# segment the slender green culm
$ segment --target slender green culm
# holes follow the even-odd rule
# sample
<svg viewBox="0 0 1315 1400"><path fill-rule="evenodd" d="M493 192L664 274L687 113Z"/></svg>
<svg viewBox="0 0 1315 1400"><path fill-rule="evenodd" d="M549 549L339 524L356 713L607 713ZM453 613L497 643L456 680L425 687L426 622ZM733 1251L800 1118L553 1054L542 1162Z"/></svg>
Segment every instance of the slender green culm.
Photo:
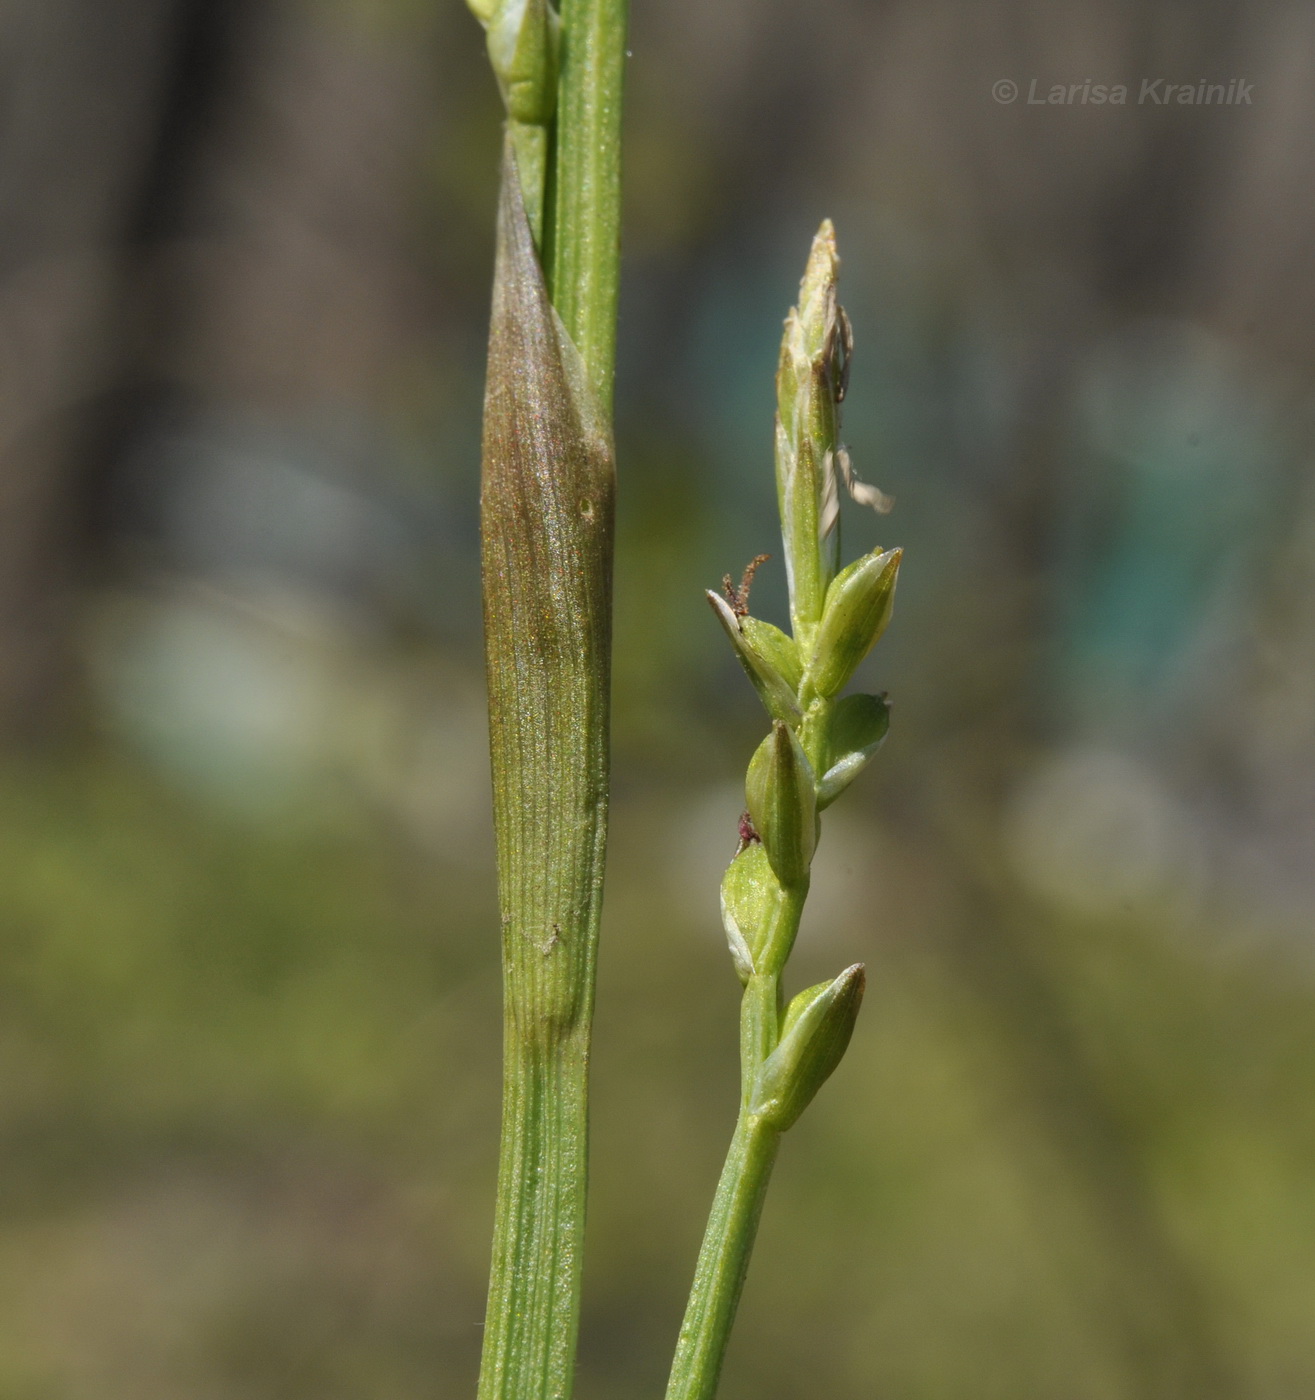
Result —
<svg viewBox="0 0 1315 1400"><path fill-rule="evenodd" d="M619 118L625 11L619 0L569 0L560 19L548 0L469 0L487 33L488 53L507 110L485 406L481 509L486 657L504 985L504 1093L496 1213L479 1400L567 1400L571 1392L578 1325L587 1174L587 1073L607 818L611 586L614 470L610 418L618 258Z"/></svg>
<svg viewBox="0 0 1315 1400"><path fill-rule="evenodd" d="M605 415L611 416L615 354L619 262L621 113L628 8L625 0L563 0L561 61L556 130L556 155L549 187L551 213L546 239L545 264L552 301L584 363L588 381Z"/></svg>
<svg viewBox="0 0 1315 1400"><path fill-rule="evenodd" d="M792 636L747 613L754 560L737 588L727 575L721 596L709 591L709 600L773 723L749 765L739 848L722 882L721 912L732 959L742 983L740 1113L702 1245L667 1389L667 1400L713 1400L779 1141L838 1065L852 1033L865 986L865 969L857 963L832 980L802 991L783 1009L781 977L799 928L820 824L819 814L857 776L885 737L890 715L884 696L838 695L888 623L902 552L874 550L839 572L839 482L855 499L884 513L893 503L879 491L857 480L839 432L853 338L836 296L839 266L833 228L825 221L812 246L797 305L787 316L777 377L776 469L783 542L789 588Z"/></svg>

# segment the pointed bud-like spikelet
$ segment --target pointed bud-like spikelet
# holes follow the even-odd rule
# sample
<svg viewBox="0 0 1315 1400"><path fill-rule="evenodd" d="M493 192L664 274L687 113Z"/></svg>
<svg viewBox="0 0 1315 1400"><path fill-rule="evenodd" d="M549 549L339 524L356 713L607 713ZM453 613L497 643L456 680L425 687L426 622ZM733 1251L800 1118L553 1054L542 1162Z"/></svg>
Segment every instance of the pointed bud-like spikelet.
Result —
<svg viewBox="0 0 1315 1400"><path fill-rule="evenodd" d="M817 801L819 811L829 806L863 769L884 740L889 727L889 707L884 696L857 694L845 697L836 703L829 718L826 736L827 769L818 783Z"/></svg>
<svg viewBox="0 0 1315 1400"><path fill-rule="evenodd" d="M795 395L815 370L829 371L837 351L836 340L841 333L840 318L842 314L837 302L837 286L840 266L833 225L830 220L824 220L813 240L800 288L798 303L787 316L780 367L785 376L780 383L779 407L787 427L796 429L800 426L791 415L795 405ZM828 397L835 403L844 395L837 378Z"/></svg>
<svg viewBox="0 0 1315 1400"><path fill-rule="evenodd" d="M838 548L838 518L834 455L839 446L839 406L844 394L852 337L848 320L836 299L839 264L832 225L825 220L812 244L797 304L786 317L777 377L778 424L777 443L777 481L793 616L797 628L816 624L828 582L834 573Z"/></svg>
<svg viewBox="0 0 1315 1400"><path fill-rule="evenodd" d="M758 962L768 936L782 889L772 870L765 849L759 842L752 842L737 854L724 875L721 888L721 908L724 928L737 973L743 983L759 969Z"/></svg>
<svg viewBox="0 0 1315 1400"><path fill-rule="evenodd" d="M775 875L784 886L798 885L807 878L816 842L817 826L814 775L798 739L788 725L778 720L751 760L746 781L747 807Z"/></svg>
<svg viewBox="0 0 1315 1400"><path fill-rule="evenodd" d="M748 618L740 618L721 596L708 589L706 596L732 644L739 659L769 713L773 718L797 724L802 717L796 694L801 672L797 649L791 639L769 624ZM783 674L780 667L782 661L790 668L792 679ZM775 632L779 642L769 636Z"/></svg>
<svg viewBox="0 0 1315 1400"><path fill-rule="evenodd" d="M560 21L547 0L503 0L488 25L487 42L490 60L502 94L508 115L514 122L546 127L554 115L556 104Z"/></svg>
<svg viewBox="0 0 1315 1400"><path fill-rule="evenodd" d="M802 662L798 647L793 638L771 623L747 615L739 619L742 633L758 654L766 659L796 693L802 680Z"/></svg>
<svg viewBox="0 0 1315 1400"><path fill-rule="evenodd" d="M792 622L797 630L801 615L800 608L801 590L808 587L817 592L814 580L816 570L805 555L802 560L803 568L799 571L800 551L797 545L795 524L796 490L799 464L795 441L778 414L775 423L775 470L780 521ZM806 525L799 538L808 538L808 530Z"/></svg>
<svg viewBox="0 0 1315 1400"><path fill-rule="evenodd" d="M808 989L792 999L783 1022L780 1042L762 1066L751 1109L781 1132L792 1126L839 1063L848 1047L865 989L865 971L862 964L854 964L832 981Z"/></svg>
<svg viewBox="0 0 1315 1400"><path fill-rule="evenodd" d="M825 458L808 438L794 443L788 440L778 433L777 477L779 505L790 595L791 613L796 632L815 623L820 616L829 578L828 561L831 553L822 549L819 525L824 493Z"/></svg>
<svg viewBox="0 0 1315 1400"><path fill-rule="evenodd" d="M483 26L487 27L497 9L498 0L467 0L468 7Z"/></svg>
<svg viewBox="0 0 1315 1400"><path fill-rule="evenodd" d="M852 563L837 576L829 588L809 667L809 676L819 696L831 697L840 691L869 652L889 621L902 550L895 549L881 553L875 551Z"/></svg>

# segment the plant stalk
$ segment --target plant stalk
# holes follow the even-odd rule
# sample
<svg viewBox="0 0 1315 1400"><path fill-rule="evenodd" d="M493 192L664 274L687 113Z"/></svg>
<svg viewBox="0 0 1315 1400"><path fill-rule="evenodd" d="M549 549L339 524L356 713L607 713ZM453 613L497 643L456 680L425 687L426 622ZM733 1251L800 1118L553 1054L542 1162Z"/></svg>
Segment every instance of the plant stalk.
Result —
<svg viewBox="0 0 1315 1400"><path fill-rule="evenodd" d="M671 1370L665 1400L710 1400L715 1395L781 1135L760 1117L741 1110L710 1213Z"/></svg>
<svg viewBox="0 0 1315 1400"><path fill-rule="evenodd" d="M753 1111L752 1102L761 1067L777 1045L780 1019L780 978L774 971L752 975L745 986L741 1004L741 1109L710 1212L671 1369L665 1400L713 1400L732 1330L780 1137L779 1131ZM783 965L797 933L807 887L783 893L777 904L769 963Z"/></svg>
<svg viewBox="0 0 1315 1400"><path fill-rule="evenodd" d="M590 384L606 417L611 417L619 269L621 115L628 0L563 0L555 159L549 185L550 216L544 262L552 302L582 358Z"/></svg>

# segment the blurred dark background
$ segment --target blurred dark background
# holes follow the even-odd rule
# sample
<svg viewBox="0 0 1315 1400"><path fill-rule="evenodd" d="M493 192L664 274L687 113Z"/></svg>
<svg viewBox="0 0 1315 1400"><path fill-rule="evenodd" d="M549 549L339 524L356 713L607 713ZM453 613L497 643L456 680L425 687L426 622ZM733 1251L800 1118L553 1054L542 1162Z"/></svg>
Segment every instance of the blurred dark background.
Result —
<svg viewBox="0 0 1315 1400"><path fill-rule="evenodd" d="M1306 3L635 0L628 86L613 836L596 1039L595 1147L579 1400L657 1396L735 1105L736 984L719 927L716 898L762 718L700 595L773 541L772 380L779 329L819 218L836 219L857 346L846 428L859 471L898 497L880 542L907 548L897 617L864 680L893 694L894 731L874 770L831 812L793 975L801 986L863 958L869 999L848 1060L785 1144L723 1390L727 1400L1307 1400L1315 1391L1315 399L1315 9ZM476 25L457 0L17 0L0 15L0 1386L3 1400L396 1400L473 1394L492 1208L500 1037L479 633L476 531L478 436L500 109ZM1137 100L1151 83L1248 83L1249 102L1202 106ZM1028 102L1035 86L1127 83L1126 105ZM785 589L774 561L754 597L778 621ZM878 543L874 517L848 513L849 552Z"/></svg>

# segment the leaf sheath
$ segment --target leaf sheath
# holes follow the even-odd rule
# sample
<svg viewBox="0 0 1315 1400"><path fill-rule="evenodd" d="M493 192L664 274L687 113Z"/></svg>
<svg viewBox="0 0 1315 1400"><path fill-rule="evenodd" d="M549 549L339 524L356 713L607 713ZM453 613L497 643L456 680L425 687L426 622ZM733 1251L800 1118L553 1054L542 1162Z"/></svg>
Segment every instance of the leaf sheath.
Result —
<svg viewBox="0 0 1315 1400"><path fill-rule="evenodd" d="M570 1393L577 1319L587 1160L587 1068L607 811L608 715L614 467L610 435L569 338L551 305L524 211L513 154L504 150L485 410L481 503L485 638L504 982L504 1101L497 1213L479 1400L563 1400Z"/></svg>

